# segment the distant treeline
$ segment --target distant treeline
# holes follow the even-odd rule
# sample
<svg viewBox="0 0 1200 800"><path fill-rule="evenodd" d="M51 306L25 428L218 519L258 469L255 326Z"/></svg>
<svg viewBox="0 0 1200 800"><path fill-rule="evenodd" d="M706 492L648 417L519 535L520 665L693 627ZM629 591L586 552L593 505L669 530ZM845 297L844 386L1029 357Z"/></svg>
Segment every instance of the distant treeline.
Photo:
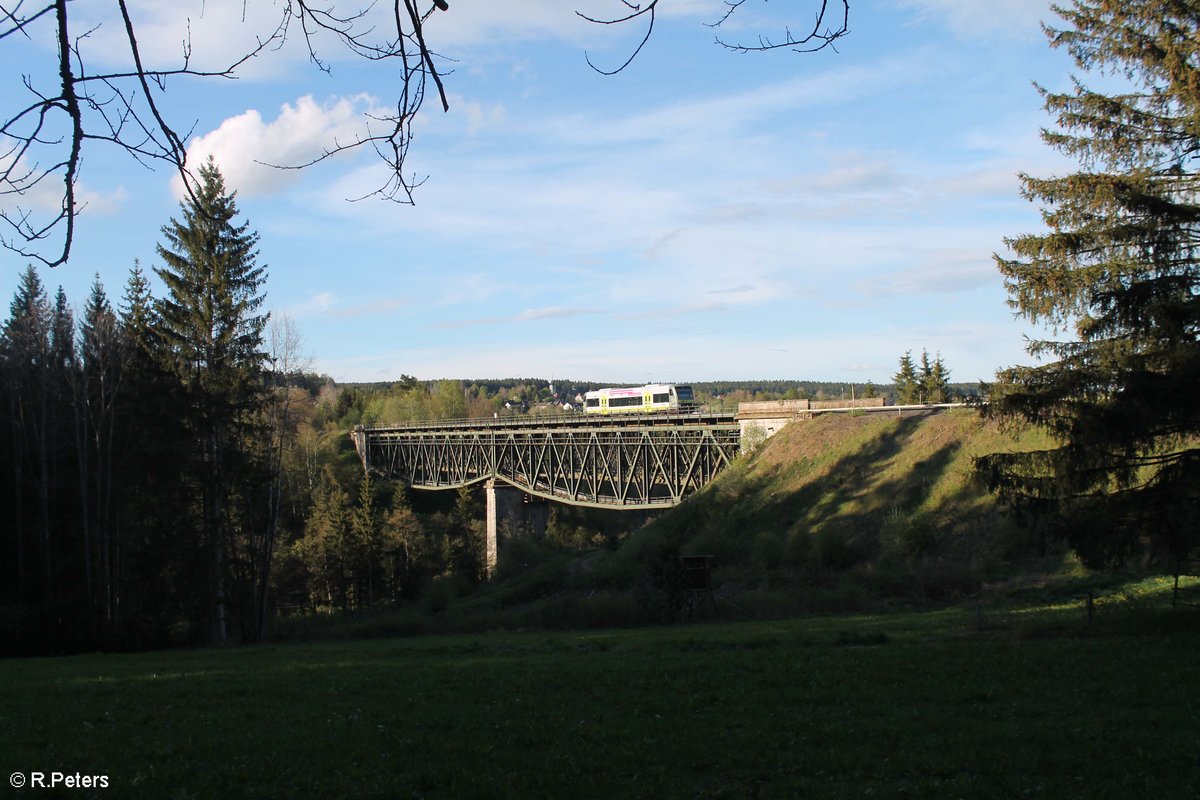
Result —
<svg viewBox="0 0 1200 800"><path fill-rule="evenodd" d="M486 379L448 379L424 381L403 374L397 381L338 384L338 390L343 393L340 408L347 424L412 421L449 417L483 417L501 413L527 413L541 405L572 403L585 392L608 386L635 386L640 384L559 379L525 378ZM757 380L691 382L698 402L724 404L740 402L797 399L829 400L884 396L891 404L899 401L899 391L895 383L763 379ZM977 397L980 393L980 384L949 383L950 399ZM454 400L460 393L463 403Z"/></svg>

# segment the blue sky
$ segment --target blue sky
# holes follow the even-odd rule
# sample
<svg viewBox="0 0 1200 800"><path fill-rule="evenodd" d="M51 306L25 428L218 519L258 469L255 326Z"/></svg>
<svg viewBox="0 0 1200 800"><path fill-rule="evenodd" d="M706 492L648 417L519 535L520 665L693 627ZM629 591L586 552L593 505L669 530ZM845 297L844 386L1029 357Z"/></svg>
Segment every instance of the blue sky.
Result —
<svg viewBox="0 0 1200 800"><path fill-rule="evenodd" d="M369 153L340 157L301 173L270 170L254 161L302 160L355 131L369 111L391 101L390 71L335 56L329 76L313 68L296 47L253 61L239 81L181 81L169 87L166 112L184 129L191 127L190 158L215 157L251 226L261 234L260 259L269 266L268 305L297 324L315 369L342 381L526 376L619 382L774 378L888 382L905 350L941 352L956 381L990 379L998 367L1029 362L1022 337L1036 333L1013 316L991 254L1003 250L1003 238L1040 229L1038 208L1019 198L1016 173L1059 174L1072 167L1039 142L1039 128L1049 123L1032 82L1062 89L1072 70L1066 54L1048 49L1039 22L1053 18L1044 0L854 0L849 34L834 50L740 55L716 47L707 23L721 16L722 0L666 0L651 42L627 70L611 78L597 75L584 60L617 66L640 32L590 25L573 14L576 8L603 15L620 11L617 0L452 0L426 30L433 48L457 61L446 80L451 112L428 103L409 156L412 171L428 177L412 207L374 199L348 203L382 183L381 166ZM117 298L135 259L151 268L162 225L178 213L179 191L169 170L148 171L117 151L87 151L81 183L90 202L80 221L72 260L41 277L81 307L95 272ZM147 57L160 65L175 63L185 26L190 24L196 57L216 63L269 24L275 5L254 2L243 24L241 0L135 2ZM724 31L731 38L803 26L816 4L807 0L753 4ZM49 41L3 42L0 99L10 108L21 98L20 77L51 57ZM118 52L108 2L76 0L71 13L101 25L86 44L97 67ZM5 309L27 260L4 252L0 286Z"/></svg>

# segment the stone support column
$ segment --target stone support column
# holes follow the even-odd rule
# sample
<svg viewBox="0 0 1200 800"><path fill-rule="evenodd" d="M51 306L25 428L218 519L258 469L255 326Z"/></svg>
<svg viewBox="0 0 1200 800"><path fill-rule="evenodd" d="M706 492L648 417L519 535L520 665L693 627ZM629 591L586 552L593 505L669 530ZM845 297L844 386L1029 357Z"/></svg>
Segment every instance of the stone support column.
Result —
<svg viewBox="0 0 1200 800"><path fill-rule="evenodd" d="M521 502L522 492L490 478L485 484L486 507L485 518L485 530L486 548L485 557L486 571L489 579L495 571L498 555L498 546L502 527L509 533L515 526L516 513L513 504L514 495L517 505Z"/></svg>
<svg viewBox="0 0 1200 800"><path fill-rule="evenodd" d="M496 566L499 541L503 538L525 535L540 538L544 536L549 513L549 503L533 497L528 503L525 491L492 479L485 482L486 509L485 524L487 573L490 577Z"/></svg>

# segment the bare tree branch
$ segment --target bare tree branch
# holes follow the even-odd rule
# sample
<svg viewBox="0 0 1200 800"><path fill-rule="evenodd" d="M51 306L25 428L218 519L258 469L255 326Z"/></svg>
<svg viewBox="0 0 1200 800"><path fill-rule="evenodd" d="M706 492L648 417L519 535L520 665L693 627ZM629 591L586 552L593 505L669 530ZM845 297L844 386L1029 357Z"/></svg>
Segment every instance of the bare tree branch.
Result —
<svg viewBox="0 0 1200 800"><path fill-rule="evenodd" d="M41 90L30 73L22 79L31 100L0 123L0 235L0 246L51 267L68 262L81 206L78 188L85 145L93 143L119 148L143 167L167 164L180 175L186 192L192 196L196 182L188 169L186 145L195 123L184 132L160 110L169 84L188 79L235 78L250 60L282 48L293 38L301 39L313 66L328 73L331 64L317 48L322 39L365 61L389 63L398 68L396 100L390 110L367 113L364 131L353 139L333 142L304 164L271 164L282 169L300 169L361 148L370 148L389 168L385 182L367 195L409 204L424 179L405 172L415 116L422 110L430 83L443 111L450 109L443 79L451 60L434 52L426 37L426 25L435 13L449 11L447 0L329 0L273 0L279 14L275 26L226 66L208 70L193 66L189 21L178 64L168 67L145 63L128 0L110 0L124 32L124 53L133 68L89 74L83 48L95 29L72 36L69 0L0 0L0 43L16 35L32 41L34 26L54 24L57 75L54 90ZM717 38L719 45L742 53L788 48L809 52L827 47L848 32L849 0L805 0L818 5L811 29L799 36L786 27L781 39L760 37L757 44L736 44ZM591 23L604 25L645 24L645 32L629 57L616 69L602 70L585 54L593 69L608 76L625 70L650 41L661 0L615 0L622 10L609 19L578 14ZM726 0L725 13L711 25L720 28L748 1ZM246 23L249 0L242 0L242 23ZM61 198L46 211L49 196ZM387 10L386 24L374 12Z"/></svg>
<svg viewBox="0 0 1200 800"><path fill-rule="evenodd" d="M52 268L69 260L80 206L78 188L84 147L89 141L119 147L143 167L165 162L178 172L189 195L196 185L187 165L186 141L192 129L182 134L160 109L168 84L178 79L235 78L247 61L286 45L290 37L302 37L311 63L325 72L330 67L318 50L317 39L327 35L352 55L370 61L390 61L399 65L399 96L393 112L371 117L365 134L348 143L335 143L309 164L364 146L372 149L388 164L390 177L374 194L411 203L413 191L422 181L404 174L404 164L412 138L412 122L424 102L426 81L431 79L443 110L449 109L439 61L425 40L424 27L433 11L449 9L446 0L392 0L391 29L378 33L367 19L375 4L370 0L279 0L278 23L246 52L221 69L198 69L192 65L190 36L183 42L180 64L164 69L145 63L127 0L114 0L113 7L123 29L125 53L133 68L93 74L87 72L83 45L94 30L72 35L68 0L45 0L35 6L21 0L0 5L0 41L17 34L30 39L33 26L53 20L57 54L57 85L53 91L40 91L29 74L22 81L33 100L0 123L0 197L8 200L0 211L0 246ZM61 182L61 204L49 213L37 209L51 194L49 182ZM61 236L60 246L46 247L52 236ZM246 18L247 1L243 3L242 18Z"/></svg>
<svg viewBox="0 0 1200 800"><path fill-rule="evenodd" d="M831 46L849 32L849 0L834 0L831 7L831 0L811 0L817 6L811 29L803 35L796 35L786 25L782 38L774 39L760 35L756 44L731 43L718 36L715 43L727 49L742 53L789 49L799 52L814 52ZM618 67L608 70L597 67L586 52L585 57L590 67L603 75L613 75L626 69L638 56L649 40L652 33L660 0L649 0L643 4L636 4L626 0L615 0L628 11L606 18L599 18L576 12L578 16L592 23L603 25L619 25L631 23L644 18L646 26L645 33L628 58ZM718 29L738 12L748 0L725 0L726 9L720 18L707 25Z"/></svg>
<svg viewBox="0 0 1200 800"><path fill-rule="evenodd" d="M634 5L626 0L618 0L632 11L628 14L610 19L599 19L576 12L578 16L592 23L606 25L616 25L628 23L644 16L647 20L645 34L624 63L612 70L605 70L598 67L593 63L589 55L585 51L585 59L590 67L598 73L609 76L617 74L629 66L642 50L648 41L653 31L658 0L652 0L643 7Z"/></svg>
<svg viewBox="0 0 1200 800"><path fill-rule="evenodd" d="M849 33L849 0L837 0L836 4L841 6L841 15L829 8L829 0L821 0L812 27L807 34L799 37L794 35L789 27L785 27L783 39L774 41L764 36L759 36L757 44L749 45L728 42L716 36L716 43L728 49L741 53L758 52L780 49L791 49L797 52L815 52L834 45L836 41ZM748 0L726 0L727 9L721 19L710 25L718 28L731 17ZM827 20L827 16L832 17L832 26Z"/></svg>

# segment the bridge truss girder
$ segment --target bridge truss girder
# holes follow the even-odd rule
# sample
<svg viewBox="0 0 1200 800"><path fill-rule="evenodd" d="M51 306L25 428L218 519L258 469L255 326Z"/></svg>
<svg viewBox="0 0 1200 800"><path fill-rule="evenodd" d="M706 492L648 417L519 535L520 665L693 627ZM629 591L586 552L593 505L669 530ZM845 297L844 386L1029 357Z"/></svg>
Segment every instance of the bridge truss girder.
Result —
<svg viewBox="0 0 1200 800"><path fill-rule="evenodd" d="M723 422L699 425L581 425L577 427L474 429L372 429L364 431L359 446L366 449L364 462L371 468L422 489L450 489L496 478L532 494L575 505L607 508L640 509L672 506L707 483L738 454L739 434L737 423Z"/></svg>

